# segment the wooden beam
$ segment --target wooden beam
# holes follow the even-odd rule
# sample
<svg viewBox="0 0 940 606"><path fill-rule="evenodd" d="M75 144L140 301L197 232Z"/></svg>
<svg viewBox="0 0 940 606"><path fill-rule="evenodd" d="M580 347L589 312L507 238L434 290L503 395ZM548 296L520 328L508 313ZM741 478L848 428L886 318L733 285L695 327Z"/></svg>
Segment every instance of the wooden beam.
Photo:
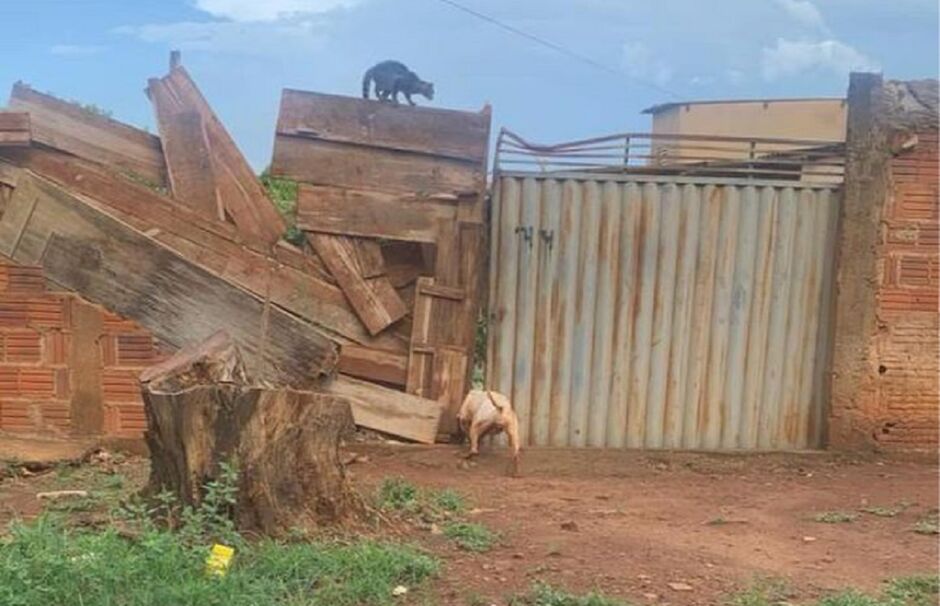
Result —
<svg viewBox="0 0 940 606"><path fill-rule="evenodd" d="M232 139L183 66L176 66L163 78L150 80L148 90L159 120L161 114L186 111L193 111L199 114L205 127L216 189L225 209L245 237L256 238L270 245L275 244L287 229L284 221L266 194L260 182Z"/></svg>
<svg viewBox="0 0 940 606"><path fill-rule="evenodd" d="M437 241L440 223L456 221L458 198L454 196L439 198L422 198L362 190L352 190L329 186L318 186L301 184L298 191L297 217L299 228L308 231L417 242L433 243Z"/></svg>
<svg viewBox="0 0 940 606"><path fill-rule="evenodd" d="M366 280L363 276L358 262L357 244L354 238L320 234L308 234L308 240L321 259L326 265L342 290L353 309L371 335L375 335L403 317L408 311L387 279L383 277Z"/></svg>
<svg viewBox="0 0 940 606"><path fill-rule="evenodd" d="M441 414L441 407L437 402L348 377L340 375L324 387L324 391L330 394L348 399L352 408L354 420L357 425L403 437L419 442L429 444L434 442Z"/></svg>
<svg viewBox="0 0 940 606"><path fill-rule="evenodd" d="M27 112L15 111L0 111L0 146L8 147L19 146L29 146L31 142L31 136L30 117Z"/></svg>
<svg viewBox="0 0 940 606"><path fill-rule="evenodd" d="M33 141L109 167L133 173L156 185L162 186L166 184L166 174L163 154L159 139L147 132L87 110L74 103L70 103L49 95L38 92L19 82L14 85L9 102L10 109L29 112Z"/></svg>
<svg viewBox="0 0 940 606"><path fill-rule="evenodd" d="M7 151L0 155L64 186L70 191L157 240L193 262L257 296L264 298L340 337L368 346L405 352L408 348L403 340L391 335L370 336L349 306L341 290L323 279L316 267L310 265L315 257L275 247L276 258L270 258L246 246L233 226L207 219L166 197L112 174L98 166L53 151L34 149ZM14 211L28 217L29 208ZM0 167L10 167L7 163L0 162Z"/></svg>
<svg viewBox="0 0 940 606"><path fill-rule="evenodd" d="M219 221L225 221L225 208L219 197L205 125L200 114L194 111L171 112L158 110L158 122L161 135L161 141L166 160L170 189L174 198L207 218ZM157 86L150 90L157 91L165 87ZM158 108L163 106L155 103Z"/></svg>
<svg viewBox="0 0 940 606"><path fill-rule="evenodd" d="M477 164L406 152L364 147L288 135L277 135L271 169L273 174L313 184L334 186L351 189L365 189L412 194L422 193L426 195L443 194L459 195L479 192L485 187L485 174Z"/></svg>
<svg viewBox="0 0 940 606"><path fill-rule="evenodd" d="M350 344L346 344L341 347L338 369L340 373L367 380L397 385L405 387L407 379L407 367L408 357L398 352L387 351Z"/></svg>
<svg viewBox="0 0 940 606"><path fill-rule="evenodd" d="M17 263L41 266L49 280L144 326L160 340L176 348L205 339L224 327L242 350L253 375L273 383L301 388L314 386L335 368L339 352L333 342L313 326L183 258L159 243L40 177L21 178L14 195L14 204L34 204L23 231L11 241L0 239L0 247ZM7 222L6 214L0 221L0 235Z"/></svg>
<svg viewBox="0 0 940 606"><path fill-rule="evenodd" d="M484 161L487 151L489 126L491 110L487 105L480 113L435 108L399 106L356 98L288 89L283 89L282 94L277 129L278 134L298 135L332 141L422 153L443 157L480 162Z"/></svg>

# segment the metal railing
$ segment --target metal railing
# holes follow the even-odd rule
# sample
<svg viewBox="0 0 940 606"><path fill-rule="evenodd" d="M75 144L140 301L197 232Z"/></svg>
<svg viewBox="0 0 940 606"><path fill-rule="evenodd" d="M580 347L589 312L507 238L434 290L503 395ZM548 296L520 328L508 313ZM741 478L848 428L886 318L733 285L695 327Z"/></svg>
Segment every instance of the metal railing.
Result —
<svg viewBox="0 0 940 606"><path fill-rule="evenodd" d="M550 145L533 144L509 130L503 128L498 135L494 167L499 172L570 173L577 172L736 178L838 184L844 179L845 147L843 142L833 141L772 138L758 138L640 133L625 133Z"/></svg>

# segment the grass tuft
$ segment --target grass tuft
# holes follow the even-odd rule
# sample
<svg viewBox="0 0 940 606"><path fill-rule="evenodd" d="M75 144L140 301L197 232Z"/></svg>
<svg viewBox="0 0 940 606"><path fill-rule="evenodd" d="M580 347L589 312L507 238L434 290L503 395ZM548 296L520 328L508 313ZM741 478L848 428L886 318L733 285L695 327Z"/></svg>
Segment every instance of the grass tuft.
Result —
<svg viewBox="0 0 940 606"><path fill-rule="evenodd" d="M481 553L489 551L498 540L498 535L484 526L476 523L462 522L453 522L445 525L443 531L445 536L453 541L461 548L469 551Z"/></svg>
<svg viewBox="0 0 940 606"><path fill-rule="evenodd" d="M628 606L627 602L607 597L601 594L592 592L588 594L578 595L571 594L542 583L537 583L529 592L523 595L513 597L509 602L510 606Z"/></svg>
<svg viewBox="0 0 940 606"><path fill-rule="evenodd" d="M790 593L789 589L785 582L779 579L758 579L746 589L731 596L726 602L726 606L773 606L786 603Z"/></svg>
<svg viewBox="0 0 940 606"><path fill-rule="evenodd" d="M940 534L940 517L936 511L934 511L917 521L913 528L913 531L918 534L929 535L935 535Z"/></svg>
<svg viewBox="0 0 940 606"><path fill-rule="evenodd" d="M850 512L837 511L820 512L814 516L813 520L820 523L834 524L839 523L849 523L853 522L858 518L858 514Z"/></svg>
<svg viewBox="0 0 940 606"><path fill-rule="evenodd" d="M260 176L260 180L268 195L287 224L287 229L283 237L289 242L298 246L302 245L304 238L303 232L297 227L296 223L298 192L298 182L285 178L272 176L269 170L265 169Z"/></svg>

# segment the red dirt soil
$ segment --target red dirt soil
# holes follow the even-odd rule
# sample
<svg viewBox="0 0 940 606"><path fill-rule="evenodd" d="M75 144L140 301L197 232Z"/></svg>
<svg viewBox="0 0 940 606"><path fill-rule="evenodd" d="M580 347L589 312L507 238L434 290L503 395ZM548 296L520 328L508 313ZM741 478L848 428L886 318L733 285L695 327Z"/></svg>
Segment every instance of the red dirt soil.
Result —
<svg viewBox="0 0 940 606"><path fill-rule="evenodd" d="M506 450L484 451L475 466L461 470L457 447L354 444L348 450L366 458L348 468L360 491L370 493L387 477L400 476L424 488L454 488L466 496L472 509L468 518L500 533L502 542L485 555L458 550L448 539L409 525L402 539L422 544L442 558L444 568L432 588L432 604L506 604L510 595L527 591L537 579L574 592L596 590L637 604L707 605L720 603L761 576L786 580L795 603L849 586L875 592L886 578L938 571L938 536L914 534L912 527L938 506L938 467L933 462L830 454L730 455L539 449L524 452L521 479L505 476ZM40 476L0 480L0 525L14 516L31 517L40 511L35 492L54 488L83 488L65 484L52 472ZM119 470L134 484L144 483L147 459L131 459ZM814 514L829 511L852 512L860 516L851 523L827 524L813 521ZM858 511L866 507L894 508L905 502L907 507L895 517L881 517ZM688 584L692 591L675 591L668 583Z"/></svg>

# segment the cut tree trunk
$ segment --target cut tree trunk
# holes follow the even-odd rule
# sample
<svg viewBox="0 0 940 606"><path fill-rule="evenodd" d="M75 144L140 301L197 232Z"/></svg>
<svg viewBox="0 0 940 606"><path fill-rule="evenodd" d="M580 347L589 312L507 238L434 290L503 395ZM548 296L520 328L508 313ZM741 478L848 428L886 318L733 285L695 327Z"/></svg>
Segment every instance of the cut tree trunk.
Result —
<svg viewBox="0 0 940 606"><path fill-rule="evenodd" d="M347 479L339 454L340 439L354 427L349 401L329 394L259 387L247 383L238 352L223 333L215 335L198 347L184 350L143 374L141 386L148 426L146 439L151 455L150 495L167 489L177 494L182 505L198 506L204 497L204 485L218 476L223 463L234 463L238 469L238 491L233 517L238 529L277 536L296 528L311 528L350 520L360 512L359 502Z"/></svg>

